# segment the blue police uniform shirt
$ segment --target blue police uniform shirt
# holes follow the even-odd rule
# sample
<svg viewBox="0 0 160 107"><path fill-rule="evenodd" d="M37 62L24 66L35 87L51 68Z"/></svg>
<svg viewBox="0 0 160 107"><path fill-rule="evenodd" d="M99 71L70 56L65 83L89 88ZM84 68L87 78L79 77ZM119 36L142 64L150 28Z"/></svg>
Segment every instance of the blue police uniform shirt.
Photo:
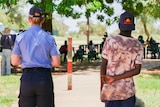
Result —
<svg viewBox="0 0 160 107"><path fill-rule="evenodd" d="M24 68L38 67L51 68L51 56L55 56L60 54L60 53L57 47L55 40L50 34L43 30L42 30L40 26L31 26L30 28L16 37L16 39L13 50L12 49L12 54L18 55L22 56L22 63L21 67Z"/></svg>

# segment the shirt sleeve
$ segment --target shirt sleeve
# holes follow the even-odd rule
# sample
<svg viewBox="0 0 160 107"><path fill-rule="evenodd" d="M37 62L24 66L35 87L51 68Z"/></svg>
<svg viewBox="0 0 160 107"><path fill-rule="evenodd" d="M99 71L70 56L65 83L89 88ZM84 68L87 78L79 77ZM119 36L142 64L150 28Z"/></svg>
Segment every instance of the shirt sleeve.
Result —
<svg viewBox="0 0 160 107"><path fill-rule="evenodd" d="M12 50L12 54L19 55L21 55L20 46L19 48L18 36L15 41L14 46Z"/></svg>
<svg viewBox="0 0 160 107"><path fill-rule="evenodd" d="M53 38L52 46L51 53L50 51L51 56L55 56L60 54L59 49L58 50L57 45L55 39Z"/></svg>
<svg viewBox="0 0 160 107"><path fill-rule="evenodd" d="M135 60L135 64L142 64L143 60L144 49L142 45L140 45L140 48L137 54L137 56Z"/></svg>
<svg viewBox="0 0 160 107"><path fill-rule="evenodd" d="M106 38L106 42L105 40L102 51L102 56L104 59L108 59L108 52L107 54L108 50L108 40Z"/></svg>

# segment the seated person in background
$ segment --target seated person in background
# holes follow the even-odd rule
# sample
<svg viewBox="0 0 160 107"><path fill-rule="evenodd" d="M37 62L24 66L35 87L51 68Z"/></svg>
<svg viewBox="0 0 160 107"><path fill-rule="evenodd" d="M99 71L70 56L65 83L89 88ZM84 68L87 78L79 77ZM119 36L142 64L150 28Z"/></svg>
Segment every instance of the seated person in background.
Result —
<svg viewBox="0 0 160 107"><path fill-rule="evenodd" d="M89 51L94 51L95 49L95 47L92 41L93 40L89 41L88 46Z"/></svg>
<svg viewBox="0 0 160 107"><path fill-rule="evenodd" d="M150 51L151 51L151 59L156 59L156 53L158 53L159 52L158 45L155 40L151 37L149 41L149 44L147 48L147 52Z"/></svg>
<svg viewBox="0 0 160 107"><path fill-rule="evenodd" d="M141 35L139 35L138 39L141 43L143 46L144 44L143 36Z"/></svg>
<svg viewBox="0 0 160 107"><path fill-rule="evenodd" d="M145 57L145 48L144 44L145 42L142 35L139 35L138 37L138 41L140 41L144 48L144 59Z"/></svg>
<svg viewBox="0 0 160 107"><path fill-rule="evenodd" d="M80 60L82 63L83 60L84 50L81 45L80 45L78 50L76 52L74 56L73 57L73 61L75 61Z"/></svg>
<svg viewBox="0 0 160 107"><path fill-rule="evenodd" d="M64 58L63 61L66 62L67 53L68 53L67 45L67 41L65 39L64 43L65 44L61 46L59 50L61 54L64 54Z"/></svg>
<svg viewBox="0 0 160 107"><path fill-rule="evenodd" d="M92 41L93 40L91 40L88 45L89 52L88 53L88 62L89 60L94 58L96 61L97 57L97 54L95 50L95 46Z"/></svg>

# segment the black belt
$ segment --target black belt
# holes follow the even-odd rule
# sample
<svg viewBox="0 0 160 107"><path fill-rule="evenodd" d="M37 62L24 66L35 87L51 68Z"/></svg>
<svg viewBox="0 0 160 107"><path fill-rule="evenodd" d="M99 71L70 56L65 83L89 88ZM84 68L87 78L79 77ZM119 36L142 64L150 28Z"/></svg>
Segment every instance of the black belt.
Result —
<svg viewBox="0 0 160 107"><path fill-rule="evenodd" d="M28 72L28 71L33 72L33 71L38 72L46 72L46 71L50 72L51 70L51 68L47 68L39 67L33 67L31 68L23 68L23 71Z"/></svg>

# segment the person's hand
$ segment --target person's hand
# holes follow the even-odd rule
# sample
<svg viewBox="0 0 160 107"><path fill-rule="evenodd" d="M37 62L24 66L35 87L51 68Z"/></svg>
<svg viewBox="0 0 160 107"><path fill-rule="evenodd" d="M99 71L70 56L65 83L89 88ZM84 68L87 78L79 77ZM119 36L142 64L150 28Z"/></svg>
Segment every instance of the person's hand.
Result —
<svg viewBox="0 0 160 107"><path fill-rule="evenodd" d="M102 99L101 98L101 102L105 103L104 102L106 101Z"/></svg>
<svg viewBox="0 0 160 107"><path fill-rule="evenodd" d="M115 77L111 76L106 75L105 78L105 84L110 84L116 80L113 78Z"/></svg>

